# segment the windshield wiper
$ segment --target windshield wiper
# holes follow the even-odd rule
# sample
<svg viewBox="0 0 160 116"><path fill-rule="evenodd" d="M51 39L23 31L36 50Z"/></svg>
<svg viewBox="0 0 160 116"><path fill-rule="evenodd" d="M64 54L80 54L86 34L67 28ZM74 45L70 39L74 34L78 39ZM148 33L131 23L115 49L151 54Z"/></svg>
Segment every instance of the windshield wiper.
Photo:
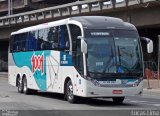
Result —
<svg viewBox="0 0 160 116"><path fill-rule="evenodd" d="M117 71L118 69L117 73L118 71L119 73L119 68L121 68L121 67L126 69L129 74L133 73L132 72L128 67L123 65L122 67L122 62L120 51L120 46L117 46L118 50L118 54L119 62L117 65L118 65ZM120 72L121 73L127 73L125 72ZM124 62L127 64L124 60L122 61ZM124 71L123 69L122 71Z"/></svg>
<svg viewBox="0 0 160 116"><path fill-rule="evenodd" d="M120 50L119 46L117 46L118 50L118 55L119 65L121 65L121 57Z"/></svg>
<svg viewBox="0 0 160 116"><path fill-rule="evenodd" d="M113 50L112 46L110 46L111 48L111 54L109 58L110 58L106 64L105 69L104 67L103 73L105 73L108 68L108 73L110 69L112 66L115 66L115 62ZM110 64L112 65L108 66L108 62L109 64L111 61L111 60L113 60L113 63Z"/></svg>

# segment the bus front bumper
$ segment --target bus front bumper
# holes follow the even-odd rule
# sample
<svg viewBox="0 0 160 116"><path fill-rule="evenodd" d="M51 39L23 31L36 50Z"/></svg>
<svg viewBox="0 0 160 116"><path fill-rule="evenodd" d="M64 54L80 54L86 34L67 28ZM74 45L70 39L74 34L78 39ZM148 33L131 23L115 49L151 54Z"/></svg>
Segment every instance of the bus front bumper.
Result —
<svg viewBox="0 0 160 116"><path fill-rule="evenodd" d="M133 87L100 87L96 86L92 83L88 81L87 83L86 81L86 85L83 87L83 91L80 93L78 94L81 94L77 96L88 97L109 97L107 98L114 97L118 97L133 96L140 96L143 92L143 81L138 84L140 85Z"/></svg>

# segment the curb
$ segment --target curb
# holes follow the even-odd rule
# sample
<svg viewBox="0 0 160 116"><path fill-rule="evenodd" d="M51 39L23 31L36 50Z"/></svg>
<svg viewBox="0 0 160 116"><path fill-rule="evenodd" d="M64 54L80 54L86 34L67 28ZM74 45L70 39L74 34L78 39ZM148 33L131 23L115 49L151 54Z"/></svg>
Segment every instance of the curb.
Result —
<svg viewBox="0 0 160 116"><path fill-rule="evenodd" d="M0 78L8 78L8 72L0 72Z"/></svg>
<svg viewBox="0 0 160 116"><path fill-rule="evenodd" d="M9 73L7 72L0 72L0 75L7 75Z"/></svg>
<svg viewBox="0 0 160 116"><path fill-rule="evenodd" d="M147 88L143 89L143 95L144 95L147 96L145 95L150 96L159 96L160 98L160 88L158 89L145 89Z"/></svg>

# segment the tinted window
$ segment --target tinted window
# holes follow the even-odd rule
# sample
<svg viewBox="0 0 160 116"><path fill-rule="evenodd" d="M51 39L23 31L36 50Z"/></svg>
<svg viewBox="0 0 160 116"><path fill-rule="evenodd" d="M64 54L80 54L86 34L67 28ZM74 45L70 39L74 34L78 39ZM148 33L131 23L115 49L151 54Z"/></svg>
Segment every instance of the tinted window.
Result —
<svg viewBox="0 0 160 116"><path fill-rule="evenodd" d="M22 34L21 35L21 51L26 51L27 49L26 48L26 44L27 34L29 33L24 33Z"/></svg>
<svg viewBox="0 0 160 116"><path fill-rule="evenodd" d="M10 52L13 52L14 50L14 45L13 47L14 43L13 45L14 40L14 36L13 34L10 38L9 42L10 46Z"/></svg>
<svg viewBox="0 0 160 116"><path fill-rule="evenodd" d="M28 33L26 40L26 50L29 51L36 50L37 48L37 43L38 35L38 31L32 31Z"/></svg>
<svg viewBox="0 0 160 116"><path fill-rule="evenodd" d="M81 36L81 31L79 27L75 25L69 25L71 34L72 42L72 50L75 51L76 51L76 47L77 45L76 44L78 35L79 36Z"/></svg>
<svg viewBox="0 0 160 116"><path fill-rule="evenodd" d="M50 49L57 50L58 48L58 41L59 43L58 34L58 27L52 27L48 29L47 38L49 43L48 43L50 47Z"/></svg>
<svg viewBox="0 0 160 116"><path fill-rule="evenodd" d="M48 28L42 29L38 31L38 50L63 50L69 49L69 38L67 28L64 24L63 26L60 26Z"/></svg>
<svg viewBox="0 0 160 116"><path fill-rule="evenodd" d="M83 72L83 58L81 50L81 46L80 39L77 39L78 36L81 36L81 31L79 27L75 25L69 25L71 34L72 42L72 58L73 56L72 60L73 58L73 63L77 70L82 74Z"/></svg>
<svg viewBox="0 0 160 116"><path fill-rule="evenodd" d="M11 36L10 43L10 49L12 52L25 51L42 50L69 50L69 38L68 34L67 27L66 25L61 25L63 26L52 27L38 30L34 31L26 32L28 33L19 34Z"/></svg>
<svg viewBox="0 0 160 116"><path fill-rule="evenodd" d="M38 31L38 46L39 50L44 50L49 49L48 40L47 35L48 37L48 28L44 29L42 29Z"/></svg>
<svg viewBox="0 0 160 116"><path fill-rule="evenodd" d="M64 50L69 49L69 38L67 28L64 24L63 26L59 26L59 48L60 50Z"/></svg>

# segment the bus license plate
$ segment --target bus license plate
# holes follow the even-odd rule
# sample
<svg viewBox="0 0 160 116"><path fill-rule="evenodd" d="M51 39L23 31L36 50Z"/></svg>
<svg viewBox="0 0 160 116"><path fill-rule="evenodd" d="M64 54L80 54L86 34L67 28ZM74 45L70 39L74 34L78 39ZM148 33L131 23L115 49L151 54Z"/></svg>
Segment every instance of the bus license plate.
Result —
<svg viewBox="0 0 160 116"><path fill-rule="evenodd" d="M113 90L113 94L122 94L123 93L122 90Z"/></svg>

